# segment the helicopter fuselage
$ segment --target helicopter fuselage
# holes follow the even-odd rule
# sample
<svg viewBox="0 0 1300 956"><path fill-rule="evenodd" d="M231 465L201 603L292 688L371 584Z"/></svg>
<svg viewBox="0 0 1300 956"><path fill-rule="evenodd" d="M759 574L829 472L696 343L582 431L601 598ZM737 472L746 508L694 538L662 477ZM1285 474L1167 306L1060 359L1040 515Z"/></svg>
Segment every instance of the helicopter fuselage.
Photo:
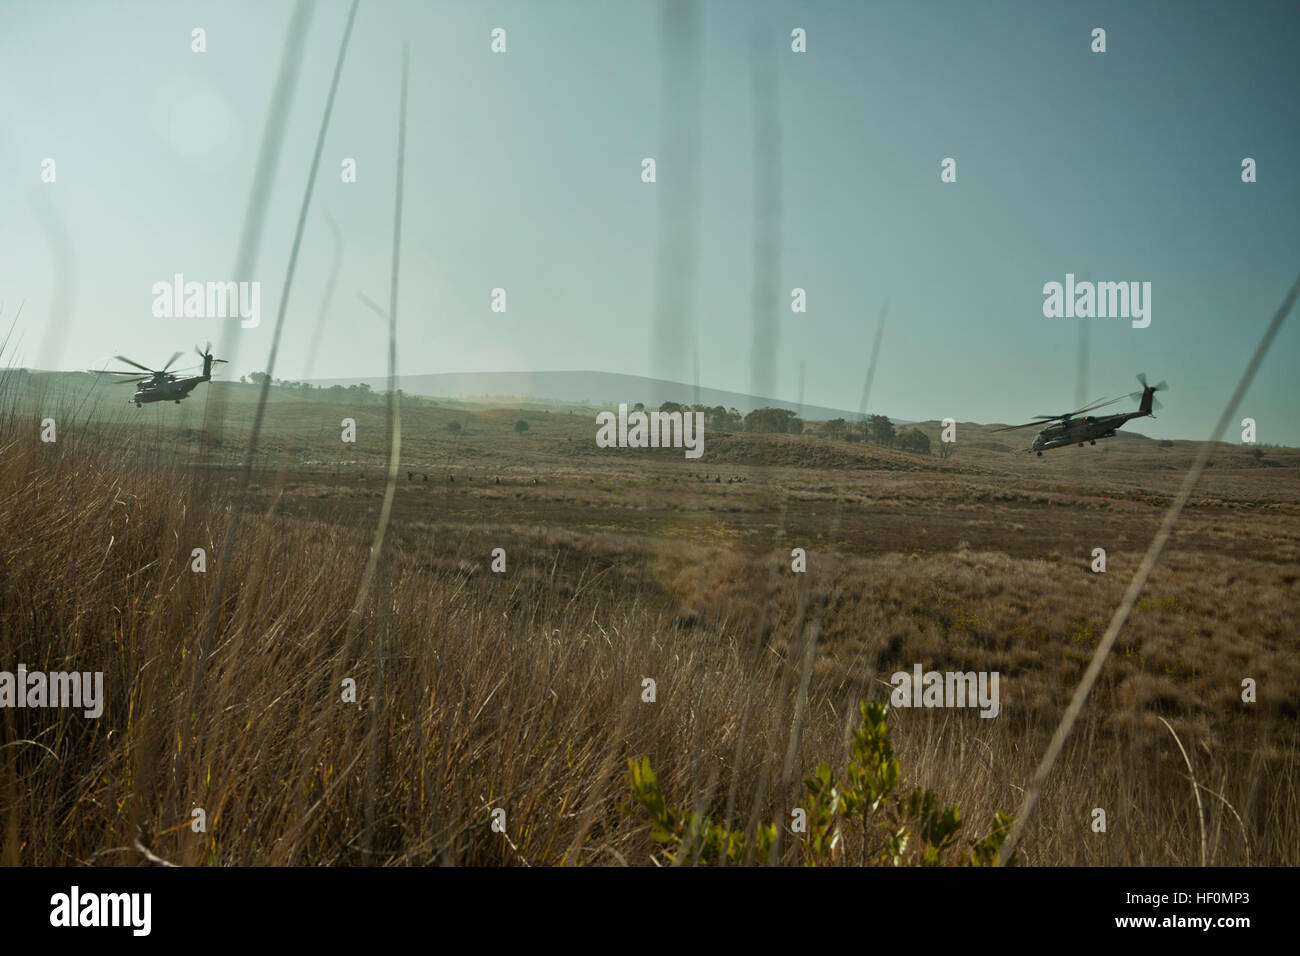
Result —
<svg viewBox="0 0 1300 956"><path fill-rule="evenodd" d="M200 384L210 380L210 376L195 376L184 378L175 378L159 382L149 379L142 381L138 389L128 401L138 406L151 402L172 401L178 402L188 397L191 391Z"/></svg>
<svg viewBox="0 0 1300 956"><path fill-rule="evenodd" d="M1116 430L1132 419L1149 416L1149 412L1139 411L1131 413L1102 416L1088 416L1075 419L1071 418L1044 428L1035 438L1029 450L1040 453L1044 451L1073 444L1080 444L1114 436Z"/></svg>

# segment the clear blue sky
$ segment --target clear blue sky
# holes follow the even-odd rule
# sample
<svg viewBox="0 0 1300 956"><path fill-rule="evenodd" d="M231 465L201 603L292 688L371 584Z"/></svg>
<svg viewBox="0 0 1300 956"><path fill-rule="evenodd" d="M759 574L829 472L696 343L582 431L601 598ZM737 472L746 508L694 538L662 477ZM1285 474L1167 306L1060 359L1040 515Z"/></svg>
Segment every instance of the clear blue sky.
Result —
<svg viewBox="0 0 1300 956"><path fill-rule="evenodd" d="M1011 422L1068 409L1075 398L1078 320L1044 318L1042 285L1071 273L1097 281L1151 281L1152 326L1138 331L1122 320L1090 319L1089 397L1129 392L1138 370L1171 383L1160 418L1140 430L1163 437L1204 438L1300 264L1300 3L794 2L709 0L700 7L698 250L693 317L702 385L748 392L751 379L754 189L753 31L758 30L775 76L783 145L776 397L795 400L803 367L805 402L856 410L882 301L890 310L871 408L899 417ZM665 157L660 6L647 0L409 3L363 0L326 148L276 375L301 378L333 251L323 211L344 230L343 264L313 378L371 375L386 370L384 330L355 294L387 302L395 133L401 45L410 42L412 62L400 324L400 372L586 369L651 375L660 199L679 182ZM193 280L229 279L291 4L284 2L91 2L10 0L0 6L0 316L6 328L20 299L18 364L64 368L100 367L119 351L148 364L222 334L230 320L153 317L151 285L178 272ZM234 335L233 375L263 368L311 152L348 4L332 0L316 9L255 275L262 284L262 326ZM1283 330L1241 411L1258 419L1259 441L1300 444L1300 315ZM52 222L68 236L63 273L49 241ZM661 159L655 186L640 182L643 156ZM341 158L358 159L359 183L340 182ZM808 313L790 313L789 290L807 289ZM507 29L507 54L489 52L491 28ZM488 310L493 287L507 289L508 313ZM942 158L957 159L958 182L940 183ZM808 53L789 51L793 27L807 30ZM1258 161L1258 183L1240 182L1244 156ZM208 53L191 53L190 31L206 29ZM57 160L57 183L39 182L43 158ZM1107 53L1090 52L1092 28L1107 30ZM693 381L693 363L669 377Z"/></svg>

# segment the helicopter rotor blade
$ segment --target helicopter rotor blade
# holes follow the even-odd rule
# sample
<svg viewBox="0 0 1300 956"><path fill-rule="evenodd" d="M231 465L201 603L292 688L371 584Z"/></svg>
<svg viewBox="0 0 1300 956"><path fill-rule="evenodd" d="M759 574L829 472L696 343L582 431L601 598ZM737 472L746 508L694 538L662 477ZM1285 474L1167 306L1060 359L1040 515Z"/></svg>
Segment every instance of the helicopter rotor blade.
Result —
<svg viewBox="0 0 1300 956"><path fill-rule="evenodd" d="M1113 404L1122 400L1124 395L1117 398L1108 400L1100 400L1094 404L1092 404L1075 412L1070 414L1076 415Z"/></svg>
<svg viewBox="0 0 1300 956"><path fill-rule="evenodd" d="M162 372L166 372L175 361L183 354L181 351L176 351L173 355L161 369Z"/></svg>
<svg viewBox="0 0 1300 956"><path fill-rule="evenodd" d="M1107 405L1120 401L1122 397L1108 400L1100 399L1094 400L1094 402L1080 409L1062 414L1052 415L1037 415L1033 417L1044 421L1051 420L1064 420Z"/></svg>
<svg viewBox="0 0 1300 956"><path fill-rule="evenodd" d="M1003 426L992 430L995 432L1009 431L1029 427L1040 427L1045 423L1040 421L1035 421L1013 426Z"/></svg>
<svg viewBox="0 0 1300 956"><path fill-rule="evenodd" d="M144 371L154 374L154 370L140 364L121 355L117 355L115 358Z"/></svg>
<svg viewBox="0 0 1300 956"><path fill-rule="evenodd" d="M109 385L128 384L133 384L144 379L139 372L118 370L87 369L87 371L98 376L103 375L107 375L126 376L111 380L105 383Z"/></svg>

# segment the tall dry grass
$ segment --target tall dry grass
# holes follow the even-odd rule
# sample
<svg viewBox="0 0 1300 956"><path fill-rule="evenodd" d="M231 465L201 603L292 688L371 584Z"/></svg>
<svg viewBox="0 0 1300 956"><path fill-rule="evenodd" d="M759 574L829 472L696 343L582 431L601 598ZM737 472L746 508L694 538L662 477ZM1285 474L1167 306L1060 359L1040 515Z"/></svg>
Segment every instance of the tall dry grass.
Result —
<svg viewBox="0 0 1300 956"><path fill-rule="evenodd" d="M960 648L963 667L1002 661L1006 672L1032 674L1033 707L1004 673L1003 717L989 722L959 711L895 711L889 718L906 777L959 804L973 839L996 809L1014 810L1086 654L1054 646L1050 610L990 586L991 568L1008 588L1018 572L980 555L833 563L821 575L790 576L769 556L689 537L627 559L587 548L581 535L507 539L508 574L487 573L489 529L464 532L472 547L436 528L395 534L382 588L353 611L374 526L266 515L264 503L218 492L203 471L162 455L133 458L141 428L84 425L72 407L57 409L58 442L41 443L34 402L19 402L10 398L0 434L0 669L104 671L107 702L99 720L56 708L0 710L0 857L6 864L136 864L151 856L184 865L648 864L657 852L645 826L627 810L626 759L648 754L673 800L738 825L790 820L802 776L820 760L842 765L858 697L886 698L889 670L939 658L935 647ZM1198 864L1203 850L1211 864L1296 864L1296 720L1274 705L1251 713L1145 697L1122 670L1102 685L1065 748L1020 848L1026 864ZM1032 623L1020 642L1005 639L998 613ZM806 705L798 709L807 636L815 626L821 638L808 659ZM385 646L383 708L375 700L378 647ZM1181 744L1156 723L1153 706L1172 716ZM797 837L784 833L781 862L798 861ZM430 561L437 549L475 555L476 561ZM1108 832L1090 831L1093 807L1107 809ZM193 548L206 549L207 573L191 571ZM197 652L209 615L215 626L206 657ZM642 679L657 681L657 702L642 703ZM227 571L220 607L211 605L218 570ZM490 811L505 809L506 833L492 832ZM192 831L193 809L206 812L206 832ZM357 704L343 701L345 680L356 680Z"/></svg>

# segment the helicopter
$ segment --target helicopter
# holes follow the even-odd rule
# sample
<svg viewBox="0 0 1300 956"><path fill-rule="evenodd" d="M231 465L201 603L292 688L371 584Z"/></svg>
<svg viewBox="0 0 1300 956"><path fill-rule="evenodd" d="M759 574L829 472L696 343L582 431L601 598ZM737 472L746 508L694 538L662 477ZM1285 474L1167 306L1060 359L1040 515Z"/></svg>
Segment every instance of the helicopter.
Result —
<svg viewBox="0 0 1300 956"><path fill-rule="evenodd" d="M199 384L210 381L213 364L227 362L212 356L210 341L202 351L195 346L195 351L203 360L202 375L181 377L168 371L172 365L183 353L177 351L161 369L153 370L119 354L115 358L150 374L142 379L138 372L123 370L90 370L98 374L120 375L129 377L117 380L112 384L134 384L138 388L128 401L139 407L146 403L171 400L178 404Z"/></svg>
<svg viewBox="0 0 1300 956"><path fill-rule="evenodd" d="M1133 393L1126 397L1140 402L1138 411L1127 413L1098 416L1074 417L1122 401L1125 396L1096 403L1076 411L1058 415L1038 415L1035 421L1019 425L999 428L993 431L1007 431L1030 427L1042 428L1027 450L1035 452L1041 458L1043 451L1077 443L1081 448L1086 440L1094 446L1099 438L1114 437L1116 430L1134 418L1154 417L1153 410L1163 407L1154 397L1155 392L1168 389L1165 381L1153 386L1148 385L1145 373L1139 373L1137 378L1143 389Z"/></svg>

